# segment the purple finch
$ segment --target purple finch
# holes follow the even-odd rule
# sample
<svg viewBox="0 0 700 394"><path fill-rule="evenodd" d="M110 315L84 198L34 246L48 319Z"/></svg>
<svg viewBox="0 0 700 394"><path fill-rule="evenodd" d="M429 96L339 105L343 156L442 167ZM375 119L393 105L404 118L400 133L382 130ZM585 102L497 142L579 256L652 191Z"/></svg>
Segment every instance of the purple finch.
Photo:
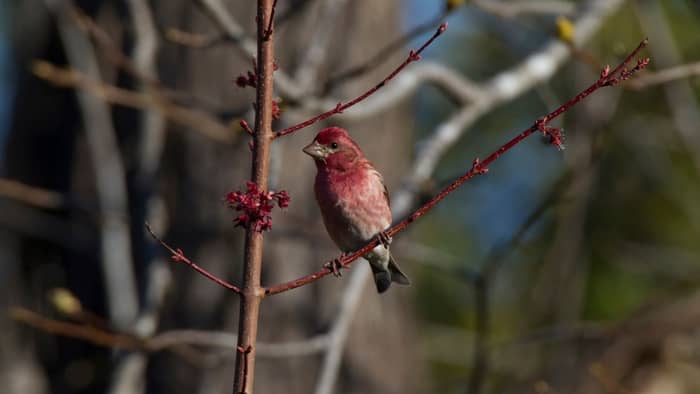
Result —
<svg viewBox="0 0 700 394"><path fill-rule="evenodd" d="M347 131L338 127L331 127L320 131L312 143L302 150L314 159L317 169L314 188L325 226L329 235L344 254L358 250L377 236L383 241L363 257L368 261L373 272L376 286L379 293L385 292L393 282L404 285L410 284L409 280L400 269L389 252L388 243L384 231L391 225L392 219L387 189L382 176L366 158L356 142L352 140Z"/></svg>

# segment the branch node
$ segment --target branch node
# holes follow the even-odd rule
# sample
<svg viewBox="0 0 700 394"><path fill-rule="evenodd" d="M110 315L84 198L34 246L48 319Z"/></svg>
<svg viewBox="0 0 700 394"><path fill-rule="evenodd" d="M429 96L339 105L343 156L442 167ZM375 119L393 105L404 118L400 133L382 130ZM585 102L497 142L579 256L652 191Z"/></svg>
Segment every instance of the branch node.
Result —
<svg viewBox="0 0 700 394"><path fill-rule="evenodd" d="M342 275L341 269L348 268L342 263L342 259L346 256L342 255L341 256L341 257L336 258L324 264L323 267L325 268L336 277L341 277Z"/></svg>
<svg viewBox="0 0 700 394"><path fill-rule="evenodd" d="M263 36L263 41L269 41L273 32L273 24L277 2L277 0L274 0L271 11L267 26L264 31Z"/></svg>
<svg viewBox="0 0 700 394"><path fill-rule="evenodd" d="M250 353L252 350L252 346L250 345L246 346L248 347L238 346L237 345L237 350L238 352L246 355Z"/></svg>
<svg viewBox="0 0 700 394"><path fill-rule="evenodd" d="M231 291L240 295L242 292L240 288L227 282L204 269L188 258L180 248L175 249L166 243L157 236L150 226L148 222L145 222L145 227L147 231L155 241L159 243L160 245L171 253L171 259L176 262L184 263L206 278Z"/></svg>
<svg viewBox="0 0 700 394"><path fill-rule="evenodd" d="M175 253L171 255L171 259L176 262L179 262L186 263L186 256L185 258L184 253L180 248L176 248L178 249L175 249Z"/></svg>
<svg viewBox="0 0 700 394"><path fill-rule="evenodd" d="M248 123L245 119L241 119L239 122L239 124L242 128L244 130L250 135L253 136L254 134L252 129Z"/></svg>
<svg viewBox="0 0 700 394"><path fill-rule="evenodd" d="M481 163L479 158L478 157L474 159L470 172L471 173L478 175L483 175L487 173L489 171L487 167L483 166L483 164Z"/></svg>
<svg viewBox="0 0 700 394"><path fill-rule="evenodd" d="M564 136L560 128L552 127L546 124L548 120L548 116L546 116L536 120L535 125L536 129L540 131L542 135L548 138L548 143L555 146L560 150L564 150L565 148L563 141L564 141Z"/></svg>

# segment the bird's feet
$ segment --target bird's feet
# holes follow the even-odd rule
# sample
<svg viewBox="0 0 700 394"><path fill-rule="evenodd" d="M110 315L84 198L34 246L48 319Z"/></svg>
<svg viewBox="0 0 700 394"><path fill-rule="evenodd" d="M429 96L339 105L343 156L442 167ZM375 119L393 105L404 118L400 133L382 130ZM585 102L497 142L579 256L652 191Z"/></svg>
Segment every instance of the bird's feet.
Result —
<svg viewBox="0 0 700 394"><path fill-rule="evenodd" d="M341 269L346 268L343 264L341 260L345 255L346 254L342 254L339 258L336 258L324 264L324 268L330 270L335 277L341 277L342 275Z"/></svg>
<svg viewBox="0 0 700 394"><path fill-rule="evenodd" d="M377 235L380 245L381 243L385 248L389 249L388 248L392 242L392 237L391 237L384 231L380 231Z"/></svg>

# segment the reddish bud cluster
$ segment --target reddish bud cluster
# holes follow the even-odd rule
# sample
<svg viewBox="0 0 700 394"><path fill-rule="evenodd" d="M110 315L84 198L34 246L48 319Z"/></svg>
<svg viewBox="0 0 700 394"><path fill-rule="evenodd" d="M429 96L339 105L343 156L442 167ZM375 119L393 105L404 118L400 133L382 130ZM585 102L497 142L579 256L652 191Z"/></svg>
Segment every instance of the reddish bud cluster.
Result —
<svg viewBox="0 0 700 394"><path fill-rule="evenodd" d="M240 74L236 79L235 82L238 87L243 88L247 87L248 86L255 88L257 87L257 78L254 72L248 70L247 75Z"/></svg>
<svg viewBox="0 0 700 394"><path fill-rule="evenodd" d="M257 88L257 76L255 70L257 70L257 66L254 58L252 61L252 67L253 71L247 71L245 75L241 74L235 79L235 83L238 87L243 88L248 87ZM278 63L273 62L273 72L279 69Z"/></svg>
<svg viewBox="0 0 700 394"><path fill-rule="evenodd" d="M280 100L272 100L272 115L273 119L277 120L281 117Z"/></svg>
<svg viewBox="0 0 700 394"><path fill-rule="evenodd" d="M601 72L601 78L605 86L613 86L632 77L635 73L645 68L649 64L650 60L649 58L642 58L637 60L636 64L633 68L629 69L625 67L619 72L619 76L611 77L610 72L610 67L606 66Z"/></svg>
<svg viewBox="0 0 700 394"><path fill-rule="evenodd" d="M178 247L172 255L171 254L171 259L176 262L186 262L187 260L188 259L184 256L184 252L179 248Z"/></svg>
<svg viewBox="0 0 700 394"><path fill-rule="evenodd" d="M488 168L484 166L481 162L479 158L475 158L472 164L472 166L470 172L473 172L474 174L483 175L489 172Z"/></svg>
<svg viewBox="0 0 700 394"><path fill-rule="evenodd" d="M271 114L273 118L273 119L278 120L281 116L281 112L280 104L281 100L274 100L273 98L272 103ZM256 112L257 110L257 103L252 103L253 108Z"/></svg>
<svg viewBox="0 0 700 394"><path fill-rule="evenodd" d="M230 208L238 211L242 211L234 220L235 226L239 226L252 229L257 232L267 231L271 229L272 225L272 220L270 215L276 201L279 208L286 208L289 206L290 198L287 192L283 191L278 192L266 191L261 190L255 182L246 182L247 192L236 191L231 192L226 196L226 201Z"/></svg>
<svg viewBox="0 0 700 394"><path fill-rule="evenodd" d="M535 123L537 128L544 136L548 138L548 143L555 146L560 150L565 150L564 141L564 136L561 129L555 127L547 126L546 122L548 121L548 117L546 117L539 119Z"/></svg>

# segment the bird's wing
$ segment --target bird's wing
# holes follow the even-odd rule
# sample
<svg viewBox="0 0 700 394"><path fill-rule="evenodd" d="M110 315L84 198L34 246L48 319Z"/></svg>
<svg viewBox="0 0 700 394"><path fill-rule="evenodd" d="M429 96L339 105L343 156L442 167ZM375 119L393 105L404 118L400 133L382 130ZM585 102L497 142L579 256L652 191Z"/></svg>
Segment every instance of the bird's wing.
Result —
<svg viewBox="0 0 700 394"><path fill-rule="evenodd" d="M371 170L375 175L383 187L383 193L388 207L389 206L390 208L390 199L388 189L381 173L378 171L376 169L372 164L373 163L368 163Z"/></svg>

